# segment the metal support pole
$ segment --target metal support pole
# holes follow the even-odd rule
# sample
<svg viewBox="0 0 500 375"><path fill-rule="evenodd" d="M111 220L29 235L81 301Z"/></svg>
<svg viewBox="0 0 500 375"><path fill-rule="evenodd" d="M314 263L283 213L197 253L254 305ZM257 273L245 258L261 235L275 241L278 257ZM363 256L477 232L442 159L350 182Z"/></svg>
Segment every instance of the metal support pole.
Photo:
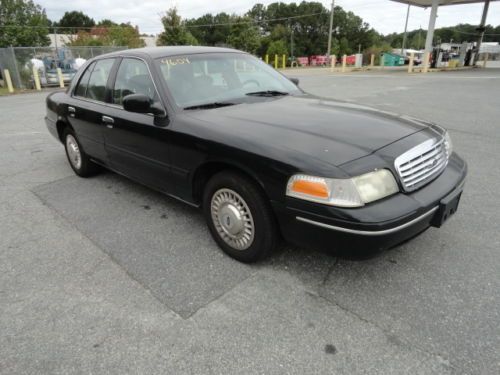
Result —
<svg viewBox="0 0 500 375"><path fill-rule="evenodd" d="M441 0L433 0L432 3L431 11L429 20L429 24L426 37L425 48L424 52L423 71L427 72L428 67L429 63L429 56L432 51L433 43L433 39L438 7ZM427 58L424 57L427 56Z"/></svg>
<svg viewBox="0 0 500 375"><path fill-rule="evenodd" d="M410 4L408 4L406 19L405 25L403 38L401 51L401 55L403 55L406 42L407 34L407 29L409 17L410 9Z"/></svg>
<svg viewBox="0 0 500 375"><path fill-rule="evenodd" d="M327 54L325 55L330 56L331 54L331 49L332 35L333 23L334 5L334 0L332 0L331 7L330 17L329 28L328 41Z"/></svg>
<svg viewBox="0 0 500 375"><path fill-rule="evenodd" d="M479 57L480 49L484 35L485 31L485 25L489 7L490 0L485 0L485 5L484 3L483 11L480 24L478 28L479 34L478 40L477 43L477 50L476 48L477 53L477 57L478 57ZM478 58L475 60L477 61L479 59Z"/></svg>

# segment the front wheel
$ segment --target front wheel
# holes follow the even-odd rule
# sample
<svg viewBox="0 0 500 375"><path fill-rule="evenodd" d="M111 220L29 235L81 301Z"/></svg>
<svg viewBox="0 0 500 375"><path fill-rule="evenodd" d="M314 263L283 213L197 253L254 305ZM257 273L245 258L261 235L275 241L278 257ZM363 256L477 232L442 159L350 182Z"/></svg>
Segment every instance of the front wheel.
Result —
<svg viewBox="0 0 500 375"><path fill-rule="evenodd" d="M242 262L253 262L263 259L273 251L278 241L277 229L274 217L267 201L254 183L244 176L231 172L220 172L211 178L204 189L203 210L210 231L215 241L228 255Z"/></svg>

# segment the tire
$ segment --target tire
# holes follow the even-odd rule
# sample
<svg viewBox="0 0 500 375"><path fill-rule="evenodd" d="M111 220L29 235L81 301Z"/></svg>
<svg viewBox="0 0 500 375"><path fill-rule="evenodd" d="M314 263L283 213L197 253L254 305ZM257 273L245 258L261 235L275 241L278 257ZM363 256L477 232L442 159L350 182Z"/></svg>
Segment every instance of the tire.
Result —
<svg viewBox="0 0 500 375"><path fill-rule="evenodd" d="M239 174L227 170L216 174L209 180L205 187L203 197L203 210L206 221L212 236L221 249L230 256L239 261L247 263L255 262L263 259L270 255L275 248L279 239L276 222L268 202L253 181Z"/></svg>
<svg viewBox="0 0 500 375"><path fill-rule="evenodd" d="M99 166L92 162L89 157L84 151L74 132L70 127L66 127L63 132L63 137L64 145L69 164L73 170L78 176L83 177L87 177L95 175L99 170Z"/></svg>

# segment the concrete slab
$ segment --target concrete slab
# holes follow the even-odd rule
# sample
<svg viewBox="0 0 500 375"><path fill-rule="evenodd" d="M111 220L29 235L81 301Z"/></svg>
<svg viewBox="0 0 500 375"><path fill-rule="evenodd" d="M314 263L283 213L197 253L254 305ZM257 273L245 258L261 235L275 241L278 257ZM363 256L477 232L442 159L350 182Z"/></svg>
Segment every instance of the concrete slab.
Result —
<svg viewBox="0 0 500 375"><path fill-rule="evenodd" d="M207 229L200 211L149 190L113 173L104 173L94 178L82 179L74 176L35 188L34 192L49 206L53 208L108 254L134 278L142 283L160 300L183 317L188 317L200 308L217 298L245 279L255 270L251 267L235 261L224 255L212 240Z"/></svg>

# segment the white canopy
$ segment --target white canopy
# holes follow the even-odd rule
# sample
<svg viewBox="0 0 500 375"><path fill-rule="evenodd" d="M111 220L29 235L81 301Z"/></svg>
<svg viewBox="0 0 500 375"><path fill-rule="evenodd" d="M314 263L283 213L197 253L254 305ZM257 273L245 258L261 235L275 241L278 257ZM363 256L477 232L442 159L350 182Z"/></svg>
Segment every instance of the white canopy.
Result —
<svg viewBox="0 0 500 375"><path fill-rule="evenodd" d="M392 0L390 1L394 1L415 6L422 7L428 7L432 6L433 1L431 0ZM468 4L473 3L483 3L486 1L484 0L442 0L439 2L439 6L450 5ZM490 0L493 1L499 1L497 0Z"/></svg>

